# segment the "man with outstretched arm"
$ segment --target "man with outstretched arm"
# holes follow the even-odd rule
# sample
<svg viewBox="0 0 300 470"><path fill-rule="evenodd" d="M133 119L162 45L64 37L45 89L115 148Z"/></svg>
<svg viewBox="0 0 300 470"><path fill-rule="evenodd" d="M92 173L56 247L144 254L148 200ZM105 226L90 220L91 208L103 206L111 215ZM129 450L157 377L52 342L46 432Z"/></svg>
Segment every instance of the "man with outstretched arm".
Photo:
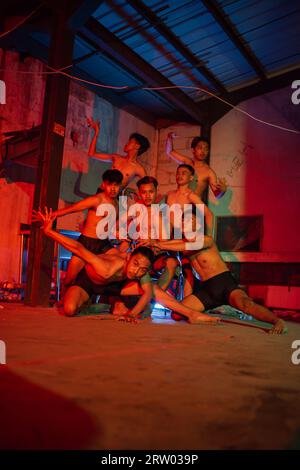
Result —
<svg viewBox="0 0 300 470"><path fill-rule="evenodd" d="M186 307L192 307L199 312L203 312L217 307L226 304L238 309L260 321L273 324L272 328L269 332L273 334L281 334L287 331L285 324L282 320L277 318L272 312L265 307L254 302L237 284L228 268L223 260L213 239L208 236L204 236L204 242L202 247L195 248L191 252L187 244L187 240L153 241L151 244L161 249L180 251L184 252L185 256L188 256L194 269L200 277L201 281L195 280L193 293L184 298L182 302Z"/></svg>
<svg viewBox="0 0 300 470"><path fill-rule="evenodd" d="M88 119L88 124L94 131L94 135L91 142L88 153L88 156L104 162L112 162L112 169L117 169L123 174L122 189L126 188L137 176L138 180L146 175L145 169L143 167L138 161L138 157L148 150L150 146L148 139L144 136L138 133L131 134L127 143L124 148L125 155L113 154L109 154L96 151L96 145L100 130L100 123L96 122L91 119Z"/></svg>
<svg viewBox="0 0 300 470"><path fill-rule="evenodd" d="M53 212L53 217L59 217L78 212L89 210L83 226L82 233L77 240L90 251L95 254L103 253L112 248L108 238L104 239L100 239L97 235L96 231L97 225L104 216L97 215L97 208L102 204L107 204L111 205L113 210L118 214L118 203L117 198L123 177L120 171L116 170L107 170L103 173L102 180L103 192L97 194L84 199L67 207L57 210ZM74 253L69 263L63 283L61 298L63 297L64 289L73 284L77 275L84 266L83 260ZM37 211L33 211L34 217Z"/></svg>
<svg viewBox="0 0 300 470"><path fill-rule="evenodd" d="M178 204L183 211L186 204L193 204L191 205L203 204L204 208L205 233L208 235L212 235L213 232L214 218L212 211L205 205L199 195L196 194L193 190L189 188L189 184L193 181L195 170L191 165L185 164L180 164L177 168L176 173L176 177L177 189L167 193L166 202L169 206L176 204ZM174 214L172 214L172 218L171 222L174 228Z"/></svg>
<svg viewBox="0 0 300 470"><path fill-rule="evenodd" d="M166 152L167 156L178 163L182 164L182 163L190 165L195 169L196 184L195 193L200 197L202 197L205 190L209 186L216 198L220 198L225 194L227 187L226 180L223 178L218 178L214 170L210 167L206 161L208 157L210 148L210 144L208 140L200 136L193 139L191 145L193 157L191 158L180 153L174 149L174 144L173 140L176 135L172 132L168 134L166 142Z"/></svg>
<svg viewBox="0 0 300 470"><path fill-rule="evenodd" d="M138 302L125 314L129 320L136 320L150 301L154 293L155 300L169 308L187 317L190 323L216 322L217 320L196 311L178 302L151 282L151 278L147 274L152 264L154 256L153 251L147 247L139 247L130 254L126 253L119 253L116 249L109 253L97 255L93 254L77 241L63 235L53 230L52 226L54 219L52 211L45 208L45 212L39 211L36 215L36 221L42 221L44 234L56 241L80 258L85 262L85 268L79 273L74 284L67 291L64 298L64 311L66 315L71 316L75 315L81 305L87 301L92 293L99 294L108 293L112 287L113 295L117 292L122 296L138 296Z"/></svg>

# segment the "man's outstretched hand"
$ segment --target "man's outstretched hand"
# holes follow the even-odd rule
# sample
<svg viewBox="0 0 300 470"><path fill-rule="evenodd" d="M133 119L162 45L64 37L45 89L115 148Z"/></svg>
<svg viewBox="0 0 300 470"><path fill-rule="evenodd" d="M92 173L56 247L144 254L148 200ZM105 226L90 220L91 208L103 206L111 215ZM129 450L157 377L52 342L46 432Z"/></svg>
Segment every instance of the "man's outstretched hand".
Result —
<svg viewBox="0 0 300 470"><path fill-rule="evenodd" d="M138 317L136 315L132 315L128 313L122 315L116 320L119 321L129 323L138 323Z"/></svg>
<svg viewBox="0 0 300 470"><path fill-rule="evenodd" d="M51 207L49 210L46 206L43 212L40 207L38 211L33 210L32 213L32 222L37 222L41 223L41 227L43 230L45 234L50 230L52 229L53 221L54 221L56 217L53 212Z"/></svg>
<svg viewBox="0 0 300 470"><path fill-rule="evenodd" d="M219 198L223 196L227 190L228 187L226 179L219 177L218 180L217 185L213 188L213 192L214 192L216 198Z"/></svg>

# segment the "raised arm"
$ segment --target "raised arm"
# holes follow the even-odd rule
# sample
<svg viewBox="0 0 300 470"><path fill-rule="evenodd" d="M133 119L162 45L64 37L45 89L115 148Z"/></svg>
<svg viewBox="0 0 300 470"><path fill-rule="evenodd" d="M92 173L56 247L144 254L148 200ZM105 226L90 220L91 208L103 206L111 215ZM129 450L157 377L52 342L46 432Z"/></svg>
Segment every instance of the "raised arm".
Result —
<svg viewBox="0 0 300 470"><path fill-rule="evenodd" d="M65 208L57 210L58 211L53 212L53 217L58 217L66 215L71 213L78 212L98 206L100 202L99 203L99 198L96 196L91 196L80 201Z"/></svg>
<svg viewBox="0 0 300 470"><path fill-rule="evenodd" d="M193 165L193 160L190 158L181 154L174 150L173 145L173 138L175 134L173 133L169 133L167 137L166 144L166 153L168 157L181 164L182 163Z"/></svg>
<svg viewBox="0 0 300 470"><path fill-rule="evenodd" d="M65 248L70 251L74 254L79 257L84 261L92 266L98 274L104 278L110 278L110 265L106 261L101 259L101 257L94 254L88 250L80 243L73 239L65 236L59 233L52 228L53 223L55 219L52 212L52 209L48 210L46 207L44 212L38 211L33 217L33 222L42 222L42 227L44 233L47 237L51 238L60 244Z"/></svg>
<svg viewBox="0 0 300 470"><path fill-rule="evenodd" d="M148 244L161 250L180 251L187 251L187 243L190 245L193 240L189 240L188 242L185 240L177 240L173 239L175 240L155 241L148 242ZM199 251L210 247L213 245L213 241L212 237L204 235L204 238L203 243L201 246L197 247L196 246L194 251Z"/></svg>
<svg viewBox="0 0 300 470"><path fill-rule="evenodd" d="M143 283L143 279L141 279L141 287L143 291L143 293L139 299L136 305L132 308L130 312L128 312L131 316L136 317L145 310L146 306L148 305L152 298L154 294L153 292L153 288L150 276L148 275L145 276L146 282Z"/></svg>
<svg viewBox="0 0 300 470"><path fill-rule="evenodd" d="M100 130L100 123L98 122L93 121L92 119L88 119L88 124L94 131L94 135L91 142L88 152L88 156L91 157L96 158L102 161L107 162L114 162L115 156L115 154L111 154L96 152L96 145Z"/></svg>

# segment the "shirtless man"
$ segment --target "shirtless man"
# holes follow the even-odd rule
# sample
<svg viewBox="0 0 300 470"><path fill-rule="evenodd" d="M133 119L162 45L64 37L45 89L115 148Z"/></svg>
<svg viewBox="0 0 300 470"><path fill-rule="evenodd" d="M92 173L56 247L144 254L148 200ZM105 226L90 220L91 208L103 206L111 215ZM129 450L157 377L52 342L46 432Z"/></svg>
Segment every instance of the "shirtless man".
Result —
<svg viewBox="0 0 300 470"><path fill-rule="evenodd" d="M201 281L196 280L193 293L183 299L182 303L186 306L195 309L200 312L215 308L222 305L227 304L255 318L260 321L270 323L274 325L268 332L272 334L281 334L287 331L284 322L276 317L270 310L256 303L239 287L221 256L216 245L211 237L205 235L204 240L204 244L200 251L186 251L186 241L182 240L177 240L152 242L153 245L160 249L175 250L183 251L185 255L189 256L192 265L196 272L200 275Z"/></svg>
<svg viewBox="0 0 300 470"><path fill-rule="evenodd" d="M103 253L112 247L108 239L101 240L97 236L96 229L98 222L103 218L96 215L97 208L101 204L111 204L118 214L118 206L117 197L120 189L123 176L119 170L106 170L102 176L103 182L102 184L103 192L89 197L67 207L53 212L53 217L58 217L77 212L88 210L88 214L83 227L82 233L77 241L90 251L95 254ZM67 287L73 284L77 275L85 265L84 261L74 253L68 266L63 286L63 290ZM33 211L34 218L37 212Z"/></svg>
<svg viewBox="0 0 300 470"><path fill-rule="evenodd" d="M45 208L45 212L37 211L36 220L42 221L42 228L45 235L60 243L63 247L82 259L85 263L85 267L77 277L74 284L67 291L64 298L64 313L69 316L74 316L81 305L86 302L91 294L109 293L111 288L115 295L116 289L121 296L138 296L138 300L135 305L130 308L126 315L129 320L136 320L148 304L154 294L155 300L173 310L187 317L189 322L195 324L204 322L215 323L216 319L212 318L208 315L200 313L178 302L155 285L153 286L150 278L147 274L152 264L154 256L152 250L146 247L139 247L130 254L126 253L120 253L115 250L105 254L95 255L80 243L55 231L52 227L54 219L52 211Z"/></svg>
<svg viewBox="0 0 300 470"><path fill-rule="evenodd" d="M175 255L170 254L167 252L161 252L156 254L153 265L153 273L163 272L159 278L157 283L160 288L165 291L169 288L171 282L175 274L176 269L179 263ZM151 230L152 226L151 219L151 206L157 202L157 191L158 183L156 179L152 177L146 176L137 182L138 190L139 202L145 206L146 206L148 214L148 238L151 239ZM159 215L159 226L155 227L155 235L156 239L160 240L167 238L162 216L161 212Z"/></svg>
<svg viewBox="0 0 300 470"><path fill-rule="evenodd" d="M166 202L170 207L174 204L179 204L183 211L184 207L184 204L204 204L200 197L196 193L190 189L189 185L193 181L195 170L193 166L186 164L182 164L177 167L176 176L177 190L171 191L167 194ZM205 204L204 207L205 231L207 235L211 235L213 231L214 218L212 213L208 207ZM172 224L173 226L174 218L173 216Z"/></svg>
<svg viewBox="0 0 300 470"><path fill-rule="evenodd" d="M212 168L205 161L209 154L210 146L209 141L201 137L195 137L192 141L191 146L193 154L193 158L186 157L173 149L173 139L176 135L173 133L169 133L166 142L166 153L168 157L179 163L184 163L190 165L195 169L196 179L196 186L195 193L201 198L204 192L209 185L216 198L220 198L225 194L227 187L225 178L220 178L218 179L216 174Z"/></svg>
<svg viewBox="0 0 300 470"><path fill-rule="evenodd" d="M94 129L94 134L89 148L88 155L90 157L96 158L104 162L112 162L112 169L117 169L123 174L122 189L126 188L135 177L141 178L145 176L146 174L145 170L141 164L137 161L137 157L143 154L150 146L148 139L142 135L137 133L131 134L127 143L123 149L127 156L122 156L118 154L109 154L96 152L96 144L100 129L100 124L90 119L88 121L88 125Z"/></svg>

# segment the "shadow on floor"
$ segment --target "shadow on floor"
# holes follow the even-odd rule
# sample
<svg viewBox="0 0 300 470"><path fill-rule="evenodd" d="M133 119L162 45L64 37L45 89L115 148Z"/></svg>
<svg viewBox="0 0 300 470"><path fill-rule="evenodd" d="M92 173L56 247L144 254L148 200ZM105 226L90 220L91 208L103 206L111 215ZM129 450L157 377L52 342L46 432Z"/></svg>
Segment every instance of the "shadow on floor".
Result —
<svg viewBox="0 0 300 470"><path fill-rule="evenodd" d="M99 432L91 416L74 402L29 381L16 374L4 366L0 366L0 380L1 384L0 395L0 414L1 418L0 435L0 449L10 450L15 449L33 449L37 450L56 449L84 449L88 444L93 436Z"/></svg>

